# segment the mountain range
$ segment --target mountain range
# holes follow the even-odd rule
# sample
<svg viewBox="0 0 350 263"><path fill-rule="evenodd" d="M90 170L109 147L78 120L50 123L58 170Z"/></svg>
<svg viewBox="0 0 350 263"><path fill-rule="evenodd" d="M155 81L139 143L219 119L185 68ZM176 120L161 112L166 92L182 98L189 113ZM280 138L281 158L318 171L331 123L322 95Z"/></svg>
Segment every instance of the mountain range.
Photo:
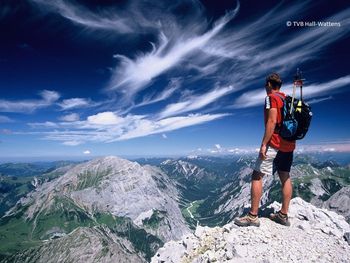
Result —
<svg viewBox="0 0 350 263"><path fill-rule="evenodd" d="M223 227L231 222L233 218L245 212L249 206L250 194L250 176L255 157L250 155L230 155L221 157L205 156L192 156L177 158L155 158L128 160L113 156L103 157L80 163L71 163L59 162L65 165L36 171L35 175L19 173L25 167L33 167L28 164L18 165L18 170L12 168L12 173L6 174L1 168L0 183L1 216L0 223L0 262L149 262L160 248L173 240L180 240L202 226ZM321 160L313 157L300 155L296 157L292 172L294 195L317 207L334 211L343 216L348 223L350 219L350 165L340 164L332 160ZM262 211L275 201L280 201L280 184L274 177L270 176L264 178L264 194L261 202ZM14 167L18 164L6 164L4 168Z"/></svg>

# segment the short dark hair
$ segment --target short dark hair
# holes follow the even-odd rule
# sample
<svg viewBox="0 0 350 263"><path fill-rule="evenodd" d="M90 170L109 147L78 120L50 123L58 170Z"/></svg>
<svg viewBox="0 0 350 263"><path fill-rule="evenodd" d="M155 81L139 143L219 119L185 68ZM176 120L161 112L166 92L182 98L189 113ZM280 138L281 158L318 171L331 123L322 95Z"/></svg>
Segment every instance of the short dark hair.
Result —
<svg viewBox="0 0 350 263"><path fill-rule="evenodd" d="M274 73L269 74L266 78L266 85L269 81L271 85L272 85L273 89L279 89L282 85L282 81L279 75L280 74Z"/></svg>

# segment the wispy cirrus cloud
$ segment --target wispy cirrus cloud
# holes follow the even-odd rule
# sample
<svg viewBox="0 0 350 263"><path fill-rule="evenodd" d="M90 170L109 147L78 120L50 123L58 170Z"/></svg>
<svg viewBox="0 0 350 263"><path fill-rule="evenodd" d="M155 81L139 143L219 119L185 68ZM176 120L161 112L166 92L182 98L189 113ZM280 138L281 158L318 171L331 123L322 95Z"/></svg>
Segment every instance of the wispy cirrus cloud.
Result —
<svg viewBox="0 0 350 263"><path fill-rule="evenodd" d="M80 117L79 114L75 113L70 113L72 114L68 114L60 117L59 119L62 121L66 122L70 122L79 121Z"/></svg>
<svg viewBox="0 0 350 263"><path fill-rule="evenodd" d="M110 141L117 141L130 139L155 134L172 131L186 127L196 125L207 122L227 116L227 114L190 114L186 116L180 116L165 118L157 121L146 119L138 119L134 128L126 132L116 139Z"/></svg>
<svg viewBox="0 0 350 263"><path fill-rule="evenodd" d="M339 21L343 27L339 28L318 27L289 33L283 37L279 35L289 30L285 24L288 20L301 18L303 13L312 6L307 1L286 7L280 4L263 16L236 27L223 29L228 22L238 11L238 7L228 15L224 16L208 31L195 37L196 32L187 27L178 37L179 41L170 41L171 37L160 33L159 44L153 47L152 51L146 54L141 54L132 59L123 56L119 56L121 62L117 66L111 80L110 89L122 93L124 102L132 100L134 95L148 87L156 77L166 73L177 66L182 65L181 71L185 72L193 69L197 71L191 79L192 84L204 78L212 78L212 84L216 81L232 83L241 89L256 83L260 79L264 78L267 72L274 70L280 73L289 73L299 65L313 59L329 45L350 33L348 27L350 20L347 15L350 9L341 12L324 19L331 21ZM161 116L166 117L167 112L181 113L181 108L186 108L188 101L180 100L169 105Z"/></svg>
<svg viewBox="0 0 350 263"><path fill-rule="evenodd" d="M29 0L34 4L38 4L42 11L49 12L53 12L58 14L75 24L83 26L91 29L108 30L114 31L122 33L129 33L133 31L135 27L134 22L133 24L129 23L132 20L126 19L125 14L121 14L118 10L109 11L105 10L99 14L94 13L87 8L79 4L65 1L61 1Z"/></svg>
<svg viewBox="0 0 350 263"><path fill-rule="evenodd" d="M98 7L93 10L82 4L79 4L75 1L62 1L56 0L52 1L38 0L28 0L37 7L44 13L55 13L66 19L76 25L91 30L95 33L99 31L108 31L118 35L128 34L133 35L156 32L161 28L177 30L178 28L173 26L174 24L181 23L174 14L173 15L171 9L176 9L176 6L186 3L192 11L191 18L198 17L197 13L202 14L203 8L200 1L194 0L151 1L145 1L131 0L119 7L111 4L107 7L103 7L104 3L99 6L99 3L96 3Z"/></svg>
<svg viewBox="0 0 350 263"><path fill-rule="evenodd" d="M311 105L325 101L334 99L334 97L332 96L329 96L325 97L317 98L310 100L306 101L309 102L307 103Z"/></svg>
<svg viewBox="0 0 350 263"><path fill-rule="evenodd" d="M305 13L313 7L309 0L292 4L279 4L261 16L230 27L225 26L239 13L239 1L233 9L213 23L208 22L204 8L199 1L174 1L170 3L149 1L142 3L133 0L122 8L97 9L93 11L84 6L68 1L54 1L30 0L47 11L58 13L63 17L79 25L92 29L113 31L117 34L124 34L132 31L135 35L147 32L157 38L156 43L151 43L152 51L137 51L129 55L114 55L119 61L113 71L107 90L119 93L117 104L120 109L112 109L126 113L136 107L159 102L174 94L175 88L170 86L163 89L157 97L152 95L153 90L144 94L144 98L139 104L134 101L140 91L144 91L160 76L169 75L174 79L174 72L179 72L182 76L192 72L190 83L183 83L182 90L194 85L203 78L211 78L213 87L218 82L232 83L242 89L255 83L265 75L267 71L276 70L280 73L288 72L297 65L312 59L327 46L345 36L349 33L349 20L348 15L349 9L342 11L324 19L341 23L341 28L318 27L295 31L290 31L285 22L302 18ZM187 4L190 11L179 19L173 11L178 6L183 3ZM166 110L186 105L186 101L181 100L168 106Z"/></svg>
<svg viewBox="0 0 350 263"><path fill-rule="evenodd" d="M232 93L235 89L231 86L227 86L229 87L216 88L208 92L201 95L199 95L191 96L179 102L170 104L162 111L160 112L159 117L162 118L166 117L180 114L186 112L197 110L202 108L212 103L218 99L228 94Z"/></svg>
<svg viewBox="0 0 350 263"><path fill-rule="evenodd" d="M239 4L234 10L229 12L215 23L212 29L200 35L196 36L196 32L192 32L191 36L177 36L177 40L172 41L162 32L160 32L158 48L153 43L153 48L151 52L137 57L133 60L123 55L116 56L120 61L120 62L111 79L109 86L109 90L114 90L121 91L126 98L130 98L139 91L147 87L148 84L156 77L175 66L188 55L191 55L207 44L214 36L218 34L229 21L235 17L239 9Z"/></svg>
<svg viewBox="0 0 350 263"><path fill-rule="evenodd" d="M110 142L127 140L146 136L154 134L162 134L183 128L208 122L225 117L230 114L225 113L215 114L191 114L184 116L171 117L155 120L143 115L128 115L124 117L119 116L115 113L111 112L103 112L90 116L84 121L71 122L51 123L46 122L42 123L29 123L30 126L38 128L46 128L53 125L55 126L53 131L47 131L43 130L30 133L42 135L44 139L62 142L65 145L74 146L82 144L86 142Z"/></svg>
<svg viewBox="0 0 350 263"><path fill-rule="evenodd" d="M23 100L8 100L0 99L0 112L10 112L27 113L31 113L39 109L51 106L60 98L60 94L58 92L54 91L46 90L44 90L39 93L41 99Z"/></svg>
<svg viewBox="0 0 350 263"><path fill-rule="evenodd" d="M58 103L62 110L70 110L78 108L83 108L96 106L97 104L89 99L83 98L71 98L69 99L65 99Z"/></svg>
<svg viewBox="0 0 350 263"><path fill-rule="evenodd" d="M139 107L148 105L161 101L165 100L171 97L171 95L180 88L181 84L181 80L178 78L174 78L170 80L168 85L164 90L157 94L156 92L152 94L150 94L144 97L142 101L136 105L133 106L135 107Z"/></svg>
<svg viewBox="0 0 350 263"><path fill-rule="evenodd" d="M301 19L312 6L309 1L298 2L294 4L278 4L268 12L259 17L246 20L242 23L236 25L233 20L239 11L239 3L228 12L214 22L208 21L205 11L199 1L132 1L122 9L117 8L92 10L87 7L71 1L55 1L31 0L45 11L54 12L78 26L82 26L88 33L108 30L111 35L130 34L139 37L145 33L151 35L154 43L146 43L142 50L134 50L126 55L122 52L113 56L117 61L105 91L115 100L103 110L99 109L85 120L66 118L60 123L55 123L58 127L53 131L41 133L46 139L60 141L67 145L77 145L87 141L110 142L146 136L191 126L225 117L228 113L210 114L202 114L215 102L222 102L222 109L227 105L227 100L220 100L225 96L240 90L249 88L265 77L266 73L273 70L283 74L289 72L297 66L315 58L329 45L349 34L349 8L324 19L341 22L341 28L320 27L291 30L285 25L285 21ZM349 76L318 84L306 85L304 96L324 96L327 92L338 92L349 83ZM264 102L265 90L254 90L245 92L239 97L234 99L232 108L245 108L259 105ZM94 104L91 100L83 98L74 98L64 100L58 103L62 110L67 110L88 107ZM148 115L138 115L129 113L136 108L160 102L165 104ZM178 17L173 11L180 2L187 2L189 14ZM169 81L169 85L159 87L157 80ZM206 80L205 89L200 85ZM179 98L174 97L180 93L184 95ZM282 89L289 93L290 89ZM183 115L190 112L195 114Z"/></svg>
<svg viewBox="0 0 350 263"><path fill-rule="evenodd" d="M232 66L226 67L233 73L244 73L246 81L253 80L265 75L267 71L277 70L281 73L289 71L297 65L312 59L326 47L330 44L349 34L349 28L350 20L348 16L350 9L347 9L324 19L326 21L336 21L340 23L342 27L323 27L305 28L304 30L290 31L281 38L282 33L288 31L288 27L284 24L290 20L297 20L302 17L301 15L311 8L310 2L304 1L292 5L287 8L280 4L263 16L253 21L239 26L238 30L228 30L221 34L202 49L206 53L222 59L232 59ZM232 80L237 81L237 75L232 73Z"/></svg>
<svg viewBox="0 0 350 263"><path fill-rule="evenodd" d="M304 98L316 97L321 96L327 94L339 92L339 90L346 87L350 85L350 75L346 75L348 76L341 77L337 79L322 83L305 84L303 90L303 94ZM258 106L263 104L265 100L266 94L265 90L262 87L261 89L249 91L244 93L235 100L232 106L234 108L245 108ZM283 84L281 91L287 94L292 95L293 91L292 84ZM299 97L299 88L297 88L297 94Z"/></svg>

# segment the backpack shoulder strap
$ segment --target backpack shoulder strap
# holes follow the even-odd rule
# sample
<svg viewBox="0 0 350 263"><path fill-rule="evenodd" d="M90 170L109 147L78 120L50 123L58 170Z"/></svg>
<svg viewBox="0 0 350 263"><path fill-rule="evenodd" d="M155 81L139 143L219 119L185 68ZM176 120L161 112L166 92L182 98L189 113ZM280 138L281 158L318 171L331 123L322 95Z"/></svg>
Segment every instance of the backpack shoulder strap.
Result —
<svg viewBox="0 0 350 263"><path fill-rule="evenodd" d="M276 92L276 93L273 94L276 95L280 98L281 98L282 102L284 102L285 98L286 97L284 97L280 94Z"/></svg>
<svg viewBox="0 0 350 263"><path fill-rule="evenodd" d="M284 96L276 92L277 93L272 93L281 99L282 103L282 107L280 109L280 113L282 118L281 123L277 123L275 127L274 133L279 133L282 126L283 119L284 114L285 98Z"/></svg>

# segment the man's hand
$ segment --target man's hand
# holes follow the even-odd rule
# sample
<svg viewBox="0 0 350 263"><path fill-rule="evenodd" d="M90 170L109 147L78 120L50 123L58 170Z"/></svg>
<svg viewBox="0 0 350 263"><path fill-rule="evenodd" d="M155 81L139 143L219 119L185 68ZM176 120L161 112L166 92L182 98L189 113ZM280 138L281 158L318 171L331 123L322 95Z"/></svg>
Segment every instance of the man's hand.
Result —
<svg viewBox="0 0 350 263"><path fill-rule="evenodd" d="M266 158L267 146L274 132L277 120L277 108L272 108L267 110L267 121L265 127L265 131L264 135L260 149L259 153L259 157L261 160L265 160Z"/></svg>
<svg viewBox="0 0 350 263"><path fill-rule="evenodd" d="M262 160L265 160L266 159L266 155L267 149L266 145L264 145L262 144L260 148L259 154L259 158Z"/></svg>

